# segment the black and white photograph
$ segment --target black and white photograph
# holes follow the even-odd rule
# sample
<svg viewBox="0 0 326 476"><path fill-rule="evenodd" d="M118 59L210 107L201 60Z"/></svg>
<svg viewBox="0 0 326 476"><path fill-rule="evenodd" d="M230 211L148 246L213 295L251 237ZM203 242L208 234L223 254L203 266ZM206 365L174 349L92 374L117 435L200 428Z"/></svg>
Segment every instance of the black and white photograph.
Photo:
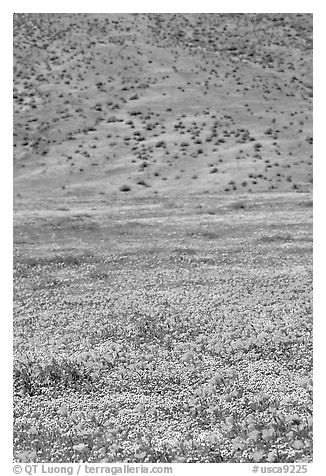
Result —
<svg viewBox="0 0 326 476"><path fill-rule="evenodd" d="M257 474L283 466L283 472L306 473L313 456L313 13L302 13L18 13L13 14L13 382L13 464L17 475L25 468L52 468L52 474L86 474L88 463L96 474L147 472L176 473L177 463L240 463L244 474Z"/></svg>

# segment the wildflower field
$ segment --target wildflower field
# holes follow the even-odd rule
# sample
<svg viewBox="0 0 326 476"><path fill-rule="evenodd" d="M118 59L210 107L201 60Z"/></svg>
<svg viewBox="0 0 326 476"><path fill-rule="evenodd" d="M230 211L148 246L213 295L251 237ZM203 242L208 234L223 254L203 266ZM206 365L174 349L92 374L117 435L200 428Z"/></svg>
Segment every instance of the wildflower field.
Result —
<svg viewBox="0 0 326 476"><path fill-rule="evenodd" d="M124 196L54 200L49 199L35 200L16 199L14 228L14 460L25 462L300 462L312 461L312 204L309 193L281 192L241 195L206 194L132 199Z"/></svg>

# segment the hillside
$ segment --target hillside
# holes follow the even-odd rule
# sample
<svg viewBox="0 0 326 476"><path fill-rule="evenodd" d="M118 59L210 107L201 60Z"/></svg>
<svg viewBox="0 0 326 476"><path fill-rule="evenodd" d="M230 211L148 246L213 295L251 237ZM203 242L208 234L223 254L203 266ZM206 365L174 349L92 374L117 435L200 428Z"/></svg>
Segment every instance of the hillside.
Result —
<svg viewBox="0 0 326 476"><path fill-rule="evenodd" d="M15 195L28 198L84 196L121 194L121 186L132 195L148 195L193 192L227 193L273 191L310 191L312 181L312 16L296 14L118 14L105 15L85 14L15 14L14 19L14 161Z"/></svg>

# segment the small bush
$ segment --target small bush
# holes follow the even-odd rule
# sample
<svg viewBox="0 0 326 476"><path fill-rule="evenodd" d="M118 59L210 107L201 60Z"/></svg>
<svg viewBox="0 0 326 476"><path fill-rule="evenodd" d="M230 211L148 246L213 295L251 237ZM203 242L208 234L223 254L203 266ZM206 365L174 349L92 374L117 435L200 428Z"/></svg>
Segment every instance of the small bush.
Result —
<svg viewBox="0 0 326 476"><path fill-rule="evenodd" d="M160 147L166 147L166 145L165 141L162 140L158 141L155 145L155 147L159 148Z"/></svg>
<svg viewBox="0 0 326 476"><path fill-rule="evenodd" d="M131 190L131 187L128 185L121 185L119 189L119 190L123 192L127 192Z"/></svg>

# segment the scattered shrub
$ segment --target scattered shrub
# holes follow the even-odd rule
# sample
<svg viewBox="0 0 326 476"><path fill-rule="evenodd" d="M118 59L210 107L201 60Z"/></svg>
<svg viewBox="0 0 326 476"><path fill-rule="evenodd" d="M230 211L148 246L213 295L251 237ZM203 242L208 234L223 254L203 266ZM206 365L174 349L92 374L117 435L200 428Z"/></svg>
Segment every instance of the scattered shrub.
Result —
<svg viewBox="0 0 326 476"><path fill-rule="evenodd" d="M128 185L121 185L119 188L119 190L123 192L127 192L131 190L131 187Z"/></svg>

